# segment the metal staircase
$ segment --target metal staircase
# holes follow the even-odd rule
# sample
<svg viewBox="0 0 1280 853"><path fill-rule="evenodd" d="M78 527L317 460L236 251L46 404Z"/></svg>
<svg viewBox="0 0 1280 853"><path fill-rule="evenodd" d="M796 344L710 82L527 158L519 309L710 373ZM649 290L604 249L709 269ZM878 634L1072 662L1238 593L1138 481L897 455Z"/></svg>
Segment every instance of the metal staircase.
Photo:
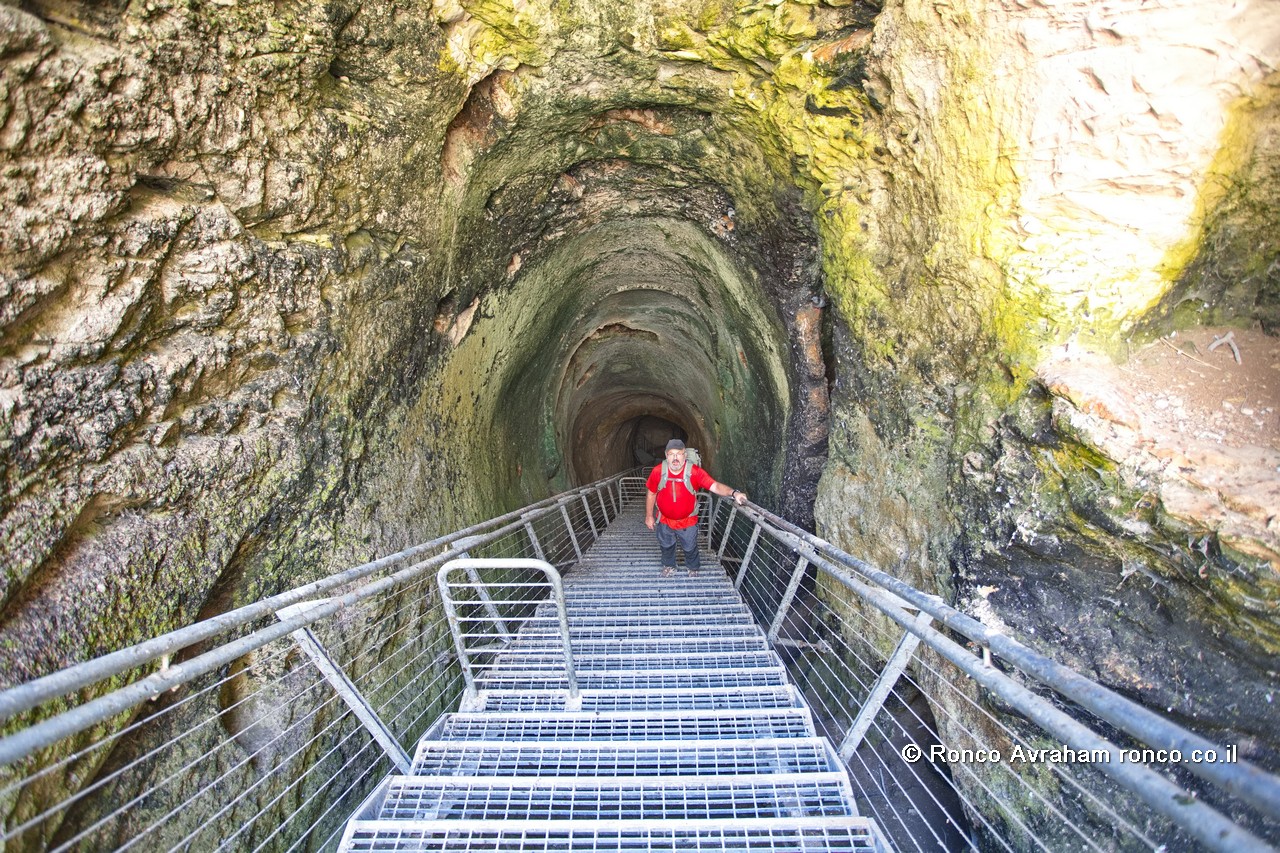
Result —
<svg viewBox="0 0 1280 853"><path fill-rule="evenodd" d="M646 480L629 472L586 485L0 691L0 845L5 850L673 850L1150 850L1275 851L1280 843L1280 778L1224 745L1181 726L757 505L714 501L703 514L708 545L703 578L658 578L657 547L638 517Z"/></svg>
<svg viewBox="0 0 1280 853"><path fill-rule="evenodd" d="M410 774L390 776L354 815L340 844L343 851L473 850L504 851L698 850L887 851L873 821L858 815L846 771L829 742L817 735L808 709L741 598L711 554L704 555L701 576L662 579L652 534L633 510L616 519L563 582L564 614L554 600L558 576L512 584L528 606L518 617L509 615L511 601L480 582L474 571L452 588L442 580L469 686L461 709L440 719L419 741ZM469 606L450 601L451 593L469 597Z"/></svg>

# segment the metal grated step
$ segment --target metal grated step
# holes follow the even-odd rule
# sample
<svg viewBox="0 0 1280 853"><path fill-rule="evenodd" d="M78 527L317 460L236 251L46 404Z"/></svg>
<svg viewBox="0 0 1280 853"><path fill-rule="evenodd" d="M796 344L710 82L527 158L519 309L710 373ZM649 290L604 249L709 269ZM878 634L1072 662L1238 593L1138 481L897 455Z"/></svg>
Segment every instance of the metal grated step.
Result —
<svg viewBox="0 0 1280 853"><path fill-rule="evenodd" d="M543 742L491 742L421 741L413 761L414 775L500 776L690 776L828 772L842 768L828 741L817 737L722 741L587 742L563 745Z"/></svg>
<svg viewBox="0 0 1280 853"><path fill-rule="evenodd" d="M635 655L658 655L678 652L684 656L734 652L767 651L769 646L763 633L752 635L721 637L637 637L633 638L622 636L609 639L571 640L575 659L609 654L624 653ZM543 635L534 637L519 637L507 648L513 651L539 650L548 651L560 651L560 636Z"/></svg>
<svg viewBox="0 0 1280 853"><path fill-rule="evenodd" d="M833 817L852 816L852 796L847 777L841 773L757 775L743 777L521 778L391 777L380 803L367 818L379 820L600 820Z"/></svg>
<svg viewBox="0 0 1280 853"><path fill-rule="evenodd" d="M652 625L638 619L631 624L624 625L585 627L575 624L571 625L570 632L571 642L598 640L633 639L686 638L762 637L763 633L753 621L744 621L733 624L708 625L704 623L690 623L671 625ZM559 644L560 633L533 629L520 633L521 639L553 639Z"/></svg>
<svg viewBox="0 0 1280 853"><path fill-rule="evenodd" d="M553 600L520 603L491 594L489 601L518 609L524 618L499 622L497 610L480 606L481 587L456 584L471 599L455 624L469 683L463 710L437 719L418 745L410 776L389 776L348 824L341 851L789 851L886 851L873 822L858 816L845 768L828 740L816 736L810 711L731 581L707 553L700 577L661 578L653 541L634 508L604 531L580 563L563 574L564 604L576 691L572 700L558 606Z"/></svg>
<svg viewBox="0 0 1280 853"><path fill-rule="evenodd" d="M625 611L615 614L572 614L572 619L576 628L601 628L636 627L647 629L657 626L699 627L708 625L707 615L695 612L674 614L650 614L638 608L630 612ZM728 612L717 615L716 620L717 624L739 625L757 627L751 612L745 610L741 612Z"/></svg>
<svg viewBox="0 0 1280 853"><path fill-rule="evenodd" d="M782 686L788 683L785 669L780 667L737 670L687 670L651 672L636 670L579 674L578 682L583 690L632 690L721 688L726 689L742 687ZM552 674L524 676L518 673L494 672L477 679L479 689L523 689L542 690L567 688L566 679Z"/></svg>
<svg viewBox="0 0 1280 853"><path fill-rule="evenodd" d="M810 737L815 734L808 708L736 711L657 711L626 713L560 713L546 714L456 713L446 715L424 735L433 740L459 740L512 741L553 740L559 742L591 740L705 740L798 737Z"/></svg>
<svg viewBox="0 0 1280 853"><path fill-rule="evenodd" d="M803 704L791 685L780 687L671 691L667 690L617 691L582 691L581 706L582 711L703 710L716 710L799 707ZM566 709L566 691L490 691L481 695L475 711L519 711L562 710Z"/></svg>
<svg viewBox="0 0 1280 853"><path fill-rule="evenodd" d="M712 605L737 608L741 606L741 600L731 587L705 590L672 591L659 594L641 590L620 587L611 590L595 592L584 592L566 591L566 603L571 612L578 612L586 608L620 608L620 600L634 601L633 606L673 605L690 606Z"/></svg>
<svg viewBox="0 0 1280 853"><path fill-rule="evenodd" d="M802 818L785 821L755 820L712 821L499 821L351 821L341 848L350 851L531 851L579 851L601 853L623 851L783 851L787 853L818 853L825 850L846 853L872 853L879 850L871 822L862 818Z"/></svg>
<svg viewBox="0 0 1280 853"><path fill-rule="evenodd" d="M636 671L690 669L746 669L776 667L783 665L775 652L766 650L754 651L704 652L700 654L667 652L653 654L615 653L582 654L574 647L574 664L579 675L624 670ZM487 665L491 671L515 668L525 670L564 667L563 652L549 652L538 649L523 649L516 647L509 647Z"/></svg>

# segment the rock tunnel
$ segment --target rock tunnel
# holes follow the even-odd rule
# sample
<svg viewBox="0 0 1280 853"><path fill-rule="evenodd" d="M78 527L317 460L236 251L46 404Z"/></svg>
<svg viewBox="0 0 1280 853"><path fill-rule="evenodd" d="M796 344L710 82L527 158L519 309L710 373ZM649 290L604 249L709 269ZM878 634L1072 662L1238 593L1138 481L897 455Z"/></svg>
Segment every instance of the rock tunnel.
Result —
<svg viewBox="0 0 1280 853"><path fill-rule="evenodd" d="M0 674L12 684L650 460L669 436L686 437L718 479L745 487L760 504L1186 724L1238 741L1249 759L1280 768L1273 714L1280 587L1280 409L1275 336L1280 328L1280 78L1280 20L1268 0L1017 4L907 0L616 3L611 0L361 3L28 0L0 7L0 54L6 98L0 122L0 441L5 476L0 511ZM1196 370L1227 388L1185 386Z"/></svg>

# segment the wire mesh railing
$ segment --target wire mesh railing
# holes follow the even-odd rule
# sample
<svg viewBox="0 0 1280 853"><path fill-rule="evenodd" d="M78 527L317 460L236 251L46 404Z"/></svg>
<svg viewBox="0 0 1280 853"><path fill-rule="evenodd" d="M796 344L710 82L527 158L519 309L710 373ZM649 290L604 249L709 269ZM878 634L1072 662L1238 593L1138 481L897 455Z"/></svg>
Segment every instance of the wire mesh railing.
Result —
<svg viewBox="0 0 1280 853"><path fill-rule="evenodd" d="M719 499L711 515L709 547L717 552L807 700L821 734L840 746L864 814L874 817L899 850L1269 850L1280 838L1280 779L1238 758L1235 748L1212 743L1060 665L756 506L738 509Z"/></svg>
<svg viewBox="0 0 1280 853"><path fill-rule="evenodd" d="M0 693L0 712L6 735L0 742L0 803L5 819L0 839L5 850L316 850L334 848L348 817L440 715L455 708L465 685L436 584L436 570L450 560L469 557L538 559L560 568L575 563L622 506L619 478L608 479L129 648ZM502 579L502 568L479 568L476 579L486 583Z"/></svg>
<svg viewBox="0 0 1280 853"><path fill-rule="evenodd" d="M1 693L0 788L4 850L320 850L334 847L347 817L404 757L403 751L457 704L466 686L435 580L440 567L460 557L490 562L461 594L477 625L491 625L499 643L506 619L528 618L543 591L502 560L543 561L561 570L575 563L621 510L644 501L645 479L623 475L559 496ZM804 695L820 732L839 747L864 813L873 816L899 849L999 850L1266 849L1280 839L1280 781L1221 747L1169 722L757 507L716 500L702 513L707 546L718 555ZM512 590L502 601L482 601L477 590L490 587Z"/></svg>

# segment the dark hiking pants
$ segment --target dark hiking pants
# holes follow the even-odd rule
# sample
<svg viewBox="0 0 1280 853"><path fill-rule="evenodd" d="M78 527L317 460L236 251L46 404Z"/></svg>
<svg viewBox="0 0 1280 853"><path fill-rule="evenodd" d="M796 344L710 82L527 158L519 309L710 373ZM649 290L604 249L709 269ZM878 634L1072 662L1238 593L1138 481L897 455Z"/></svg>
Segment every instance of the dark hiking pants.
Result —
<svg viewBox="0 0 1280 853"><path fill-rule="evenodd" d="M685 555L685 566L691 570L698 570L700 566L700 557L697 545L698 524L677 530L668 527L665 523L660 522L654 526L658 543L661 549L662 567L676 567L676 544L679 543Z"/></svg>

